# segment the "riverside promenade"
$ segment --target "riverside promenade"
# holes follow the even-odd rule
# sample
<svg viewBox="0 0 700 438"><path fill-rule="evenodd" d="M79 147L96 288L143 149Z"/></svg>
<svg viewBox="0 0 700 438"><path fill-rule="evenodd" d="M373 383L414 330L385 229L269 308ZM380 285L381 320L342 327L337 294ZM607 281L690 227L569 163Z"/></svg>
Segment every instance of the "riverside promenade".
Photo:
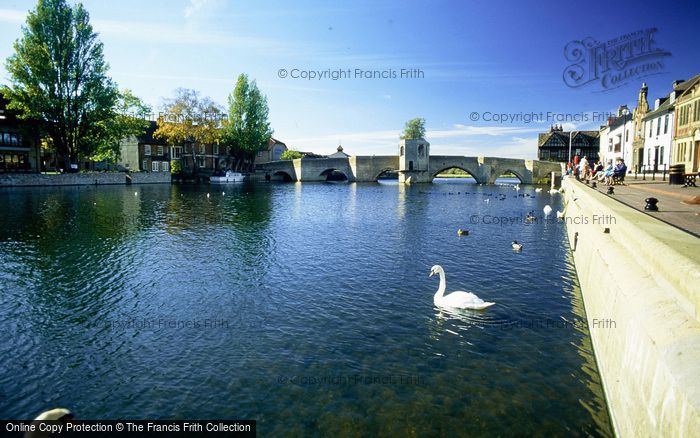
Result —
<svg viewBox="0 0 700 438"><path fill-rule="evenodd" d="M700 238L700 204L691 204L684 202L700 195L700 187L684 187L680 185L671 185L659 179L655 181L638 179L628 176L624 185L614 185L614 194L609 197L680 229ZM645 211L645 198L653 197L659 200L657 206L660 211ZM596 190L605 194L608 186L598 183Z"/></svg>
<svg viewBox="0 0 700 438"><path fill-rule="evenodd" d="M562 183L565 193L567 234L580 284L589 327L614 429L618 437L659 436L696 436L700 425L700 328L700 239L690 233L696 229L698 206L682 204L683 200L698 194L698 189L675 186L656 182L628 180L626 186L615 186L614 195L608 195L606 185L595 189L572 178L565 178ZM644 199L652 196L658 199L660 212L646 212ZM615 321L612 325L600 326L599 321ZM595 220L602 217L607 221Z"/></svg>

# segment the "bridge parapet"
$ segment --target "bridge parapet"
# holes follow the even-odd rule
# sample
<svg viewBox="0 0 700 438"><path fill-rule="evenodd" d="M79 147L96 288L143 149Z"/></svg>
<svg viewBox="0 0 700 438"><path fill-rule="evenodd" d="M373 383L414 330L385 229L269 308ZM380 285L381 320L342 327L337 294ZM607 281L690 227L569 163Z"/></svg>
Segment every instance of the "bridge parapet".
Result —
<svg viewBox="0 0 700 438"><path fill-rule="evenodd" d="M328 173L335 170L344 173L349 181L362 182L375 182L380 174L388 170L399 171L399 156L352 156L347 158L325 158L313 159L309 158L262 163L256 166L256 171L267 173L273 180L312 181L325 181ZM562 164L556 162L480 156L476 157L431 155L428 168L420 182L431 182L436 175L445 170L452 168L460 168L473 176L479 184L493 184L499 176L507 172L513 172L523 184L534 184L546 178L554 171L562 172Z"/></svg>

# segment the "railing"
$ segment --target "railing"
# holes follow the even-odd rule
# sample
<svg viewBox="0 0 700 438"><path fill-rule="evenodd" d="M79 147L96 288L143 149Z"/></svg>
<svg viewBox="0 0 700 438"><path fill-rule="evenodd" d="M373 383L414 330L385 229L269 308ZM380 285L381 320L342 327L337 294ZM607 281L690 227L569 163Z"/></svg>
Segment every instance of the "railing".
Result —
<svg viewBox="0 0 700 438"><path fill-rule="evenodd" d="M646 181L646 177L649 173L651 176L651 180L654 181L656 180L657 173L661 173L662 181L666 181L667 168L667 164L663 164L663 168L662 172L658 167L650 169L651 171L648 170L645 165L637 164L634 168L634 179L637 180L640 173L642 177L642 180Z"/></svg>

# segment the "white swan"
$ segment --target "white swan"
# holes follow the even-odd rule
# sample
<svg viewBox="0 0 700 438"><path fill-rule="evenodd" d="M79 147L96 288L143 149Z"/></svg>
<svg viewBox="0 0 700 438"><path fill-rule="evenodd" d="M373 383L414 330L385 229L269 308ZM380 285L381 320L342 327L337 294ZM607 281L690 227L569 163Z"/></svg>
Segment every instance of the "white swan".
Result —
<svg viewBox="0 0 700 438"><path fill-rule="evenodd" d="M565 213L563 212L565 211L557 211L557 218L560 219L564 218Z"/></svg>
<svg viewBox="0 0 700 438"><path fill-rule="evenodd" d="M33 420L36 421L54 421L64 419L70 417L74 417L70 410L63 408L56 408L51 410L42 413Z"/></svg>
<svg viewBox="0 0 700 438"><path fill-rule="evenodd" d="M512 245L513 250L517 251L521 251L523 247L523 245L522 244L517 242L518 241L514 241L513 240Z"/></svg>
<svg viewBox="0 0 700 438"><path fill-rule="evenodd" d="M537 188L536 187L535 192L540 193L538 192L542 192L542 188Z"/></svg>
<svg viewBox="0 0 700 438"><path fill-rule="evenodd" d="M545 208L544 206L543 211L545 215L546 216L550 215L552 211L552 209L550 205L545 205Z"/></svg>
<svg viewBox="0 0 700 438"><path fill-rule="evenodd" d="M445 296L446 281L444 269L440 265L436 265L431 268L430 275L431 278L435 274L439 274L440 278L439 288L434 296L434 302L436 306L440 307L469 309L480 310L496 304L492 302L486 302L481 299L472 293L461 291L455 291Z"/></svg>
<svg viewBox="0 0 700 438"><path fill-rule="evenodd" d="M549 193L552 194L558 194L560 193L559 190L554 189L550 189Z"/></svg>
<svg viewBox="0 0 700 438"><path fill-rule="evenodd" d="M68 422L74 418L74 415L68 409L62 408L56 408L42 413L34 419L32 423L36 425L35 422L58 421L64 424ZM36 431L29 431L24 434L24 438L39 438L48 437L49 433L45 431L38 431L39 427L35 426Z"/></svg>
<svg viewBox="0 0 700 438"><path fill-rule="evenodd" d="M518 184L514 186L514 189L517 191L521 190L520 189L520 185Z"/></svg>

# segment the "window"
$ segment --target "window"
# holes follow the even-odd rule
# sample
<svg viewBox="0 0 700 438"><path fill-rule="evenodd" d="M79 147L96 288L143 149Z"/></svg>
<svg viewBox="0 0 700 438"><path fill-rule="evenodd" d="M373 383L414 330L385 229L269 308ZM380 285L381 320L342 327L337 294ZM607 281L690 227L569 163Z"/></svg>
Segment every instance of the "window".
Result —
<svg viewBox="0 0 700 438"><path fill-rule="evenodd" d="M205 154L206 151L205 146L206 145L200 145L199 149L199 153L201 154ZM202 167L204 166L199 166Z"/></svg>
<svg viewBox="0 0 700 438"><path fill-rule="evenodd" d="M653 120L651 120L647 122L649 126L649 135L648 135L651 139L652 135L653 123Z"/></svg>
<svg viewBox="0 0 700 438"><path fill-rule="evenodd" d="M418 147L418 151L419 157L423 157L425 152L425 148L423 144L420 144Z"/></svg>
<svg viewBox="0 0 700 438"><path fill-rule="evenodd" d="M612 152L613 150L613 140L611 137L609 140L608 152Z"/></svg>
<svg viewBox="0 0 700 438"><path fill-rule="evenodd" d="M152 164L152 171L154 172L158 172L159 170L159 162L157 161L153 161Z"/></svg>
<svg viewBox="0 0 700 438"><path fill-rule="evenodd" d="M656 135L659 136L660 134L661 124L661 120L659 119L657 119L657 124Z"/></svg>
<svg viewBox="0 0 700 438"><path fill-rule="evenodd" d="M144 155L149 156L151 155L151 145L145 144L144 147Z"/></svg>
<svg viewBox="0 0 700 438"><path fill-rule="evenodd" d="M161 170L164 172L169 172L169 162L165 161L163 161L161 165Z"/></svg>
<svg viewBox="0 0 700 438"><path fill-rule="evenodd" d="M177 159L181 158L182 152L182 147L178 146L173 146L171 152L172 158Z"/></svg>
<svg viewBox="0 0 700 438"><path fill-rule="evenodd" d="M205 166L205 159L202 157L198 157L197 160L198 165L200 168L204 168Z"/></svg>
<svg viewBox="0 0 700 438"><path fill-rule="evenodd" d="M694 105L694 112L693 121L698 122L696 121L700 121L700 100L696 100L695 104Z"/></svg>
<svg viewBox="0 0 700 438"><path fill-rule="evenodd" d="M214 155L218 155L219 153L219 146L220 145L217 144L213 145L213 153Z"/></svg>
<svg viewBox="0 0 700 438"><path fill-rule="evenodd" d="M164 155L164 150L163 146L159 145L158 147L157 145L157 155L160 156Z"/></svg>
<svg viewBox="0 0 700 438"><path fill-rule="evenodd" d="M404 146L401 146L400 149L400 156L403 156L404 154Z"/></svg>
<svg viewBox="0 0 700 438"><path fill-rule="evenodd" d="M664 146L661 146L659 152L659 165L663 165L664 163ZM669 117L667 116L666 116L667 118Z"/></svg>
<svg viewBox="0 0 700 438"><path fill-rule="evenodd" d="M147 171L148 169L148 160L146 159L145 158L142 162L142 166L141 170L143 171Z"/></svg>
<svg viewBox="0 0 700 438"><path fill-rule="evenodd" d="M627 128L625 131L625 140L626 142L629 141L629 131Z"/></svg>
<svg viewBox="0 0 700 438"><path fill-rule="evenodd" d="M669 116L670 115L666 114L664 120L664 134L666 134L668 132Z"/></svg>

